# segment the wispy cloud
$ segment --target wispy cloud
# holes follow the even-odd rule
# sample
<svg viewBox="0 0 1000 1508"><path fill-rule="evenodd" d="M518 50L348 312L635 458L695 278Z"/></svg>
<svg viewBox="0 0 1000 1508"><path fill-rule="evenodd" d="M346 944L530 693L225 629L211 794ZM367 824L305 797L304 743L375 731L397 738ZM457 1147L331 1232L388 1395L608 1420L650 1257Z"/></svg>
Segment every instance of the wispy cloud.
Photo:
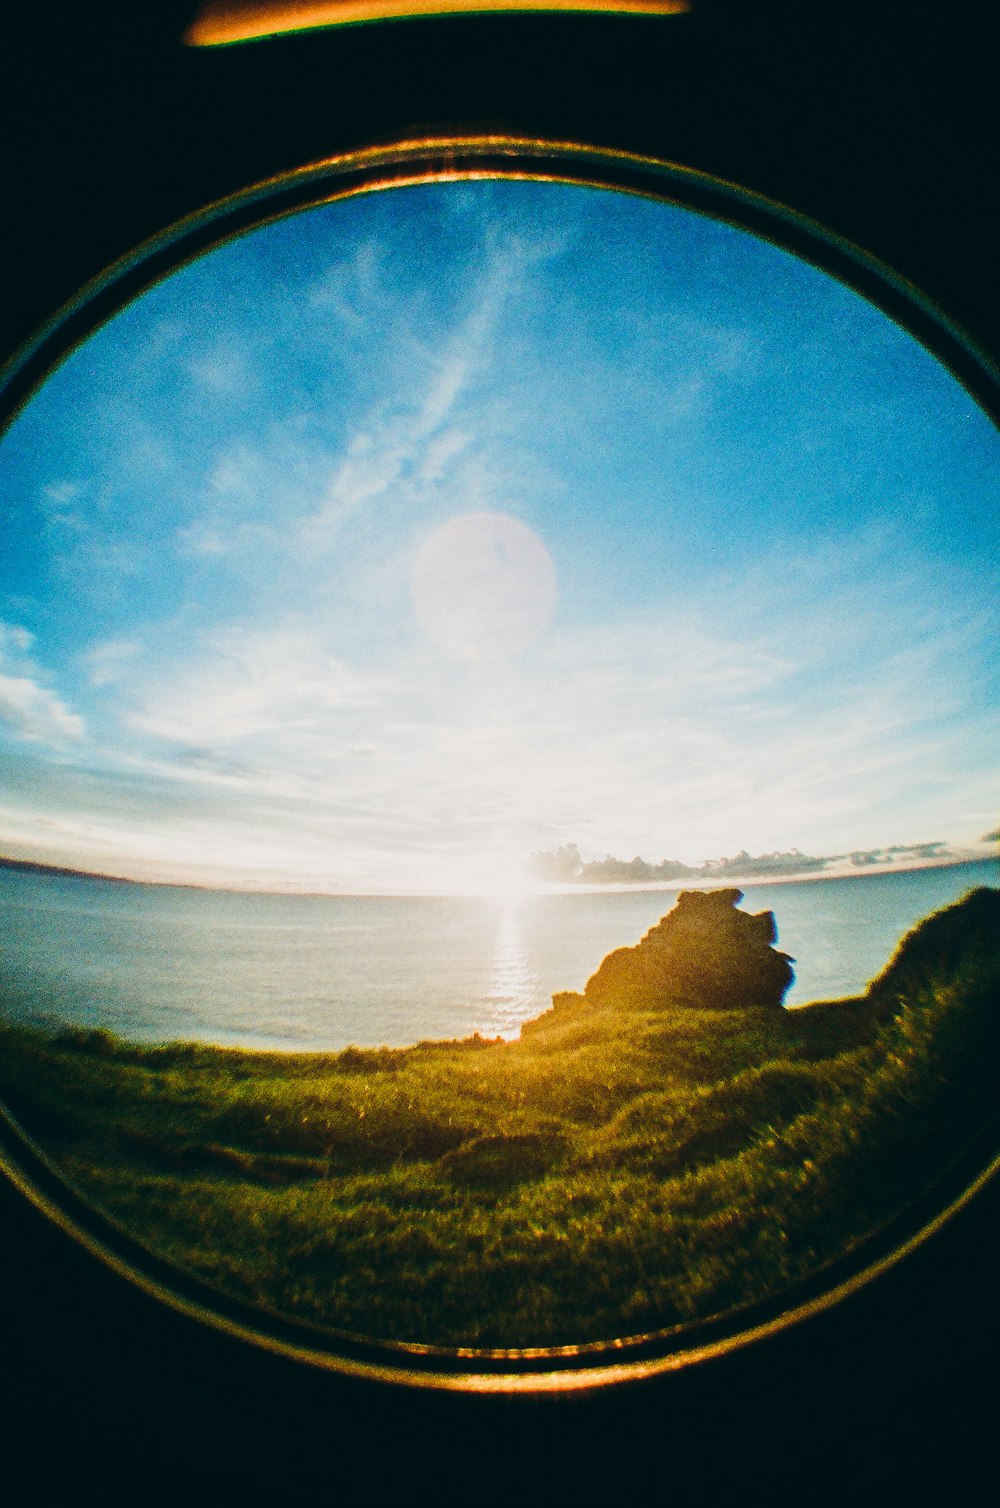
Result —
<svg viewBox="0 0 1000 1508"><path fill-rule="evenodd" d="M424 494L429 486L440 484L449 465L473 442L468 428L453 420L468 389L489 370L494 335L516 282L530 258L525 248L515 248L495 257L473 292L470 308L441 348L414 351L408 370L408 388L389 406L382 398L352 435L329 484L322 506L299 522L299 537L313 546L329 545L342 524L362 507L371 507L400 487L410 496Z"/></svg>
<svg viewBox="0 0 1000 1508"><path fill-rule="evenodd" d="M376 236L364 236L350 255L335 263L314 279L306 291L306 302L314 310L329 312L342 324L358 331L363 330L373 308L385 307L387 292L393 286L387 267L390 251Z"/></svg>
<svg viewBox="0 0 1000 1508"><path fill-rule="evenodd" d="M138 704L124 719L133 727L184 747L222 749L252 740L280 747L300 735L322 730L330 712L372 705L372 691L354 671L323 649L314 636L304 630L285 627L272 631L234 626L211 633L198 656L160 671L153 682L143 685Z"/></svg>
<svg viewBox="0 0 1000 1508"><path fill-rule="evenodd" d="M57 693L45 684L45 676L31 659L32 635L21 626L0 623L0 723L5 724L16 736L43 744L59 746L81 738L84 733L84 720L69 708Z"/></svg>
<svg viewBox="0 0 1000 1508"><path fill-rule="evenodd" d="M0 719L23 737L47 743L60 743L81 737L84 730L83 720L63 703L59 697L29 677L0 675Z"/></svg>
<svg viewBox="0 0 1000 1508"><path fill-rule="evenodd" d="M81 657L90 686L94 688L116 685L126 678L137 657L142 653L142 644L134 639L117 639L101 642L90 647Z"/></svg>
<svg viewBox="0 0 1000 1508"><path fill-rule="evenodd" d="M498 252L468 294L468 309L441 345L414 340L412 308L387 302L385 316L400 356L366 410L356 415L335 447L309 409L272 422L257 439L245 435L219 452L204 487L202 512L176 529L175 542L181 555L214 558L246 577L254 556L293 558L299 566L339 547L342 528L363 518L372 531L387 526L386 512L402 521L433 498L442 509L450 497L461 497L464 507L489 506L507 468L489 438L491 396L489 382L493 340L517 280L530 260L526 251L508 249L502 257ZM345 319L354 306L348 294L358 283L368 290L380 258L371 246L354 267L336 268L310 294L313 304L333 307ZM485 395L476 396L476 384L486 385ZM365 316L372 321L370 292Z"/></svg>
<svg viewBox="0 0 1000 1508"><path fill-rule="evenodd" d="M243 398L252 379L250 363L243 342L230 334L213 342L186 363L188 372L198 386L215 398L238 395Z"/></svg>

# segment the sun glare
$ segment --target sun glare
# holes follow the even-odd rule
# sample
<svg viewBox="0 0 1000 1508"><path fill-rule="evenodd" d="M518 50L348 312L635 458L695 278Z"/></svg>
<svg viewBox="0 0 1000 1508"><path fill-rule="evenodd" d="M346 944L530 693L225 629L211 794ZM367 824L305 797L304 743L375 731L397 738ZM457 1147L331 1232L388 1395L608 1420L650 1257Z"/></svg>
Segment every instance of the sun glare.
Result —
<svg viewBox="0 0 1000 1508"><path fill-rule="evenodd" d="M531 896L538 893L538 887L526 872L523 865L515 860L504 857L470 875L467 886L467 893L471 896L480 896L493 901L502 908L513 908Z"/></svg>

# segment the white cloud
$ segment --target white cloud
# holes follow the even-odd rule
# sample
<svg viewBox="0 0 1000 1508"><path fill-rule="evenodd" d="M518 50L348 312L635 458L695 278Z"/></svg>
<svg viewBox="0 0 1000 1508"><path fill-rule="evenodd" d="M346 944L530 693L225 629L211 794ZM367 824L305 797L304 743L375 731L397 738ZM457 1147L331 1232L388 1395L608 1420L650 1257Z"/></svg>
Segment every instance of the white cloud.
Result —
<svg viewBox="0 0 1000 1508"><path fill-rule="evenodd" d="M211 752L244 743L272 751L323 736L328 731L331 715L344 709L370 706L373 689L306 630L284 627L271 630L231 627L211 633L199 655L177 667L166 667L132 693L138 693L138 703L124 718L133 728L194 750Z"/></svg>
<svg viewBox="0 0 1000 1508"><path fill-rule="evenodd" d="M4 623L0 620L0 664L4 661L6 657L12 654L16 656L26 655L34 642L34 636L22 626Z"/></svg>
<svg viewBox="0 0 1000 1508"><path fill-rule="evenodd" d="M200 873L209 853L222 881L244 870L257 878L389 890L459 884L459 870L498 847L516 854L575 840L589 852L695 861L736 851L794 846L826 854L908 837L957 835L949 811L988 809L991 785L981 773L998 733L995 723L944 729L925 716L920 694L929 684L919 659L888 660L880 684L849 686L813 709L800 709L788 690L820 650L803 639L798 660L774 654L765 640L747 645L677 619L669 625L619 625L596 672L586 642L492 672L467 674L413 648L373 684L338 660L304 627L218 633L191 662L160 671L143 690L131 724L156 740L101 777L79 774L66 801L81 827L72 839L164 874ZM62 797L47 805L61 831ZM978 751L963 774L960 757L972 745Z"/></svg>
<svg viewBox="0 0 1000 1508"><path fill-rule="evenodd" d="M92 646L81 658L91 686L95 688L118 685L128 674L130 665L142 651L142 647L136 640L111 640Z"/></svg>
<svg viewBox="0 0 1000 1508"><path fill-rule="evenodd" d="M0 721L23 739L56 745L81 738L84 732L84 720L71 710L57 694L44 684L44 678L29 655L35 638L24 626L0 623Z"/></svg>
<svg viewBox="0 0 1000 1508"><path fill-rule="evenodd" d="M82 737L84 730L83 720L69 709L58 696L28 677L13 677L0 674L0 720L6 723L23 737L44 742L58 743Z"/></svg>
<svg viewBox="0 0 1000 1508"><path fill-rule="evenodd" d="M428 645L402 639L373 676L333 653L315 625L289 621L270 631L216 631L184 665L165 667L144 685L133 680L129 725L160 743L136 765L161 779L255 792L253 812L229 807L234 843L269 825L263 807L276 802L283 813L275 831L302 823L329 832L328 861L340 875L375 873L405 839L412 847L404 869L470 848L498 821L528 848L544 828L611 852L695 860L744 846L756 849L796 845L823 852L865 845L880 811L917 809L935 770L956 770L973 743L969 780L988 757L990 731L946 722L962 705L951 661L962 653L963 636L937 644L878 640L877 620L839 636L798 618L748 630L743 602L727 613L711 601L699 608L552 632L546 644L507 665L470 670L445 663ZM877 646L877 674L856 662L858 633Z"/></svg>

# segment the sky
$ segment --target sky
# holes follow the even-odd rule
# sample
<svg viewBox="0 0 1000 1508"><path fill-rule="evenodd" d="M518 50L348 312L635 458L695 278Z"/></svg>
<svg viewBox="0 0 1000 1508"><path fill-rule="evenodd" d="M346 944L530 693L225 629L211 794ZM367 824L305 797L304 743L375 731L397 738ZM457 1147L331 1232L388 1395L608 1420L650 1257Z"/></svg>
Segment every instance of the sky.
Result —
<svg viewBox="0 0 1000 1508"><path fill-rule="evenodd" d="M115 317L52 374L0 443L0 853L149 879L399 893L489 889L535 851L577 842L584 856L703 859L797 847L816 854L936 840L967 846L996 827L1000 803L997 633L1000 437L964 391L905 331L829 276L735 228L659 202L562 184L472 181L364 194L252 232L180 270Z"/></svg>

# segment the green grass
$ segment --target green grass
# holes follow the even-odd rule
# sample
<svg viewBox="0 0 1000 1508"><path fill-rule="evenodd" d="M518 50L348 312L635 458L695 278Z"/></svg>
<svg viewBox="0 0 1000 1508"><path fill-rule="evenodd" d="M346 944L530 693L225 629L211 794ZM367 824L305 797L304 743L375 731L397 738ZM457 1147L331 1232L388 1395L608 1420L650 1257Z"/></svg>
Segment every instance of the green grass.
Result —
<svg viewBox="0 0 1000 1508"><path fill-rule="evenodd" d="M795 1011L658 1009L562 1004L526 1026L518 1042L470 1040L325 1055L265 1053L182 1044L146 1048L97 1032L0 1028L0 1093L12 1113L93 1203L150 1249L221 1289L276 1312L368 1336L444 1344L513 1347L601 1340L708 1316L780 1291L851 1249L932 1186L994 1108L1000 1034L1000 891L980 890L916 928L864 997Z"/></svg>

